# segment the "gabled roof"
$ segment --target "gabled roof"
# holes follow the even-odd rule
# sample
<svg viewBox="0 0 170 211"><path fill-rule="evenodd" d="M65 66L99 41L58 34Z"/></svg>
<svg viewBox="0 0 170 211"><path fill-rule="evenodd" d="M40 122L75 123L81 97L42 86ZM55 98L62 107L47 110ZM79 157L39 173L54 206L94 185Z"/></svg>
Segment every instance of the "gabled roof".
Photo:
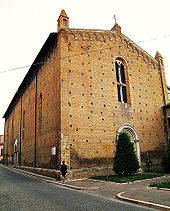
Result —
<svg viewBox="0 0 170 211"><path fill-rule="evenodd" d="M152 60L157 63L159 62L152 56L137 44L125 35L123 33L119 33L118 31L118 34L117 33L116 29L117 30L119 31L122 30L118 27L120 27L117 23L111 30L107 30L95 29L83 29L73 28L69 28L69 31L74 33L74 32L78 31L83 32L94 33L98 33L102 32L105 33L105 32L110 34L120 35L121 36L130 43L133 44L134 48L135 47L142 52Z"/></svg>
<svg viewBox="0 0 170 211"><path fill-rule="evenodd" d="M18 89L14 96L5 113L3 117L4 118L6 118L11 112L13 108L18 101L20 97L25 91L28 86L29 86L30 82L30 78L34 77L37 73L38 72L41 65L44 61L44 57L45 57L50 48L57 40L58 33L54 32L55 33L50 33L50 34L40 51L34 61L29 70ZM69 29L71 33L72 32L76 31L95 32L105 32L110 33L112 34L117 32L120 33L121 27L117 24L111 29L113 30L107 30L89 29ZM122 36L128 41L134 45L134 46L142 51L153 60L156 62L158 62L157 60L150 55L139 46L126 36L125 35L121 33ZM63 9L60 14L60 16L68 17L65 11ZM161 56L159 52L157 52L157 56Z"/></svg>

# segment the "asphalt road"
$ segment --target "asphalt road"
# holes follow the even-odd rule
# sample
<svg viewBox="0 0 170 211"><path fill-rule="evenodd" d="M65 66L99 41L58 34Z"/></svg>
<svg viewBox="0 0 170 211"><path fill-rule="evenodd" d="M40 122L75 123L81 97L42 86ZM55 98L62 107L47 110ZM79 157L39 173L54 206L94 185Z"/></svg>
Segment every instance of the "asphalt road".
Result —
<svg viewBox="0 0 170 211"><path fill-rule="evenodd" d="M82 191L73 190L68 188L41 181L30 177L24 176L20 174L9 169L5 168L1 165L0 168L0 211L16 211L36 211L40 210L42 211L46 210L53 211L53 210L58 211L152 211L156 209L151 209L136 205L119 201L114 199L102 197L85 193Z"/></svg>

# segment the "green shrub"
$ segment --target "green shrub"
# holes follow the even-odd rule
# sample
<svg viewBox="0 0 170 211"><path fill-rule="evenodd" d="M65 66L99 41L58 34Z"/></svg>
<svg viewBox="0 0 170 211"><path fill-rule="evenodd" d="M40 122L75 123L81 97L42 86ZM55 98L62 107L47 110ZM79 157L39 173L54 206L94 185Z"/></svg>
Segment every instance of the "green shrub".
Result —
<svg viewBox="0 0 170 211"><path fill-rule="evenodd" d="M167 150L163 153L162 158L162 163L161 161L162 164L163 169L164 168L166 172L170 172L170 138L169 136Z"/></svg>
<svg viewBox="0 0 170 211"><path fill-rule="evenodd" d="M165 188L170 189L170 179L167 179L167 180L155 182L150 184L150 187L157 187L158 189L161 188Z"/></svg>
<svg viewBox="0 0 170 211"><path fill-rule="evenodd" d="M157 174L133 174L135 175L131 175L124 177L116 175L112 175L106 176L108 175L102 176L94 176L90 177L90 179L101 180L110 181L120 183L124 183L133 182L137 180L142 180L154 178L164 176L160 174L159 175Z"/></svg>
<svg viewBox="0 0 170 211"><path fill-rule="evenodd" d="M137 171L139 168L139 162L136 153L134 149L134 146L130 139L130 138L127 133L124 132L120 133L118 141L117 139L116 152L114 158L114 164L113 169L117 175L118 174L120 176L125 176L130 175L133 173L137 172Z"/></svg>

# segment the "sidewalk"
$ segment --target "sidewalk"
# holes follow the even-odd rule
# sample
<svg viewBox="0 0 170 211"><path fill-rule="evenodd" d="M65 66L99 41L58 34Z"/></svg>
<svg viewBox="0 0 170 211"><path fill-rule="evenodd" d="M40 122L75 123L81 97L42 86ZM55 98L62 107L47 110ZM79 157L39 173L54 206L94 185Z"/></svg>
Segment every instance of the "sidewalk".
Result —
<svg viewBox="0 0 170 211"><path fill-rule="evenodd" d="M58 185L61 185L70 188L79 190L83 190L83 191L101 196L109 197L127 201L146 206L158 209L159 210L170 210L170 191L161 190L155 189L149 187L150 183L154 181L154 182L159 181L162 177L151 179L149 180L137 181L133 183L123 183L123 184L111 182L102 181L87 179L71 180L64 183L56 181L55 179L40 175L35 174L15 168L9 167L11 170L18 171L22 174L36 178L48 182ZM170 178L170 175L165 175L167 176L163 176L164 179Z"/></svg>
<svg viewBox="0 0 170 211"><path fill-rule="evenodd" d="M96 189L91 190L87 190L87 192L92 193L98 195L115 198L143 205L162 210L170 210L170 191L161 190L155 189L149 187L150 183L154 181L158 181L163 177L159 178L161 177L152 179L148 180L142 181L137 181L133 183L120 184L112 182L100 181L87 179L85 180L78 180L67 182L68 185L72 185L80 187L95 187ZM165 179L170 177L170 175L166 175L168 176L164 176Z"/></svg>

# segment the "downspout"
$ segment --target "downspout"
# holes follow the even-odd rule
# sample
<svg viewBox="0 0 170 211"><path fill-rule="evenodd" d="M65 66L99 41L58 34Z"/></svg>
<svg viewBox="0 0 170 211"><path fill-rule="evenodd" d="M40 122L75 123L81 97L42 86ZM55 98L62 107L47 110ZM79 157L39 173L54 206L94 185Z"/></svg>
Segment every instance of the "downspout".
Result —
<svg viewBox="0 0 170 211"><path fill-rule="evenodd" d="M14 108L13 106L12 119L12 134L11 147L11 151L12 161L12 165L14 165L14 141L15 143L14 136Z"/></svg>
<svg viewBox="0 0 170 211"><path fill-rule="evenodd" d="M21 137L22 139L21 135L22 129L21 131L22 121L22 94L21 96L21 106L20 115L21 113L20 118L20 148L19 153L20 151L19 158L19 166L21 166Z"/></svg>
<svg viewBox="0 0 170 211"><path fill-rule="evenodd" d="M36 129L37 127L37 117L36 119L37 115L37 72L36 70L35 77L35 141L34 156L34 166L36 169L36 145L37 133Z"/></svg>
<svg viewBox="0 0 170 211"><path fill-rule="evenodd" d="M168 143L168 131L167 122L166 118L167 120L166 115L166 108L164 105L162 108L163 112L163 116L164 126L164 130L166 139L166 143Z"/></svg>
<svg viewBox="0 0 170 211"><path fill-rule="evenodd" d="M7 164L8 166L9 157L9 153L8 155L9 151L9 148L8 150L9 144L9 118L8 116L8 120L7 124L8 122L7 131Z"/></svg>

